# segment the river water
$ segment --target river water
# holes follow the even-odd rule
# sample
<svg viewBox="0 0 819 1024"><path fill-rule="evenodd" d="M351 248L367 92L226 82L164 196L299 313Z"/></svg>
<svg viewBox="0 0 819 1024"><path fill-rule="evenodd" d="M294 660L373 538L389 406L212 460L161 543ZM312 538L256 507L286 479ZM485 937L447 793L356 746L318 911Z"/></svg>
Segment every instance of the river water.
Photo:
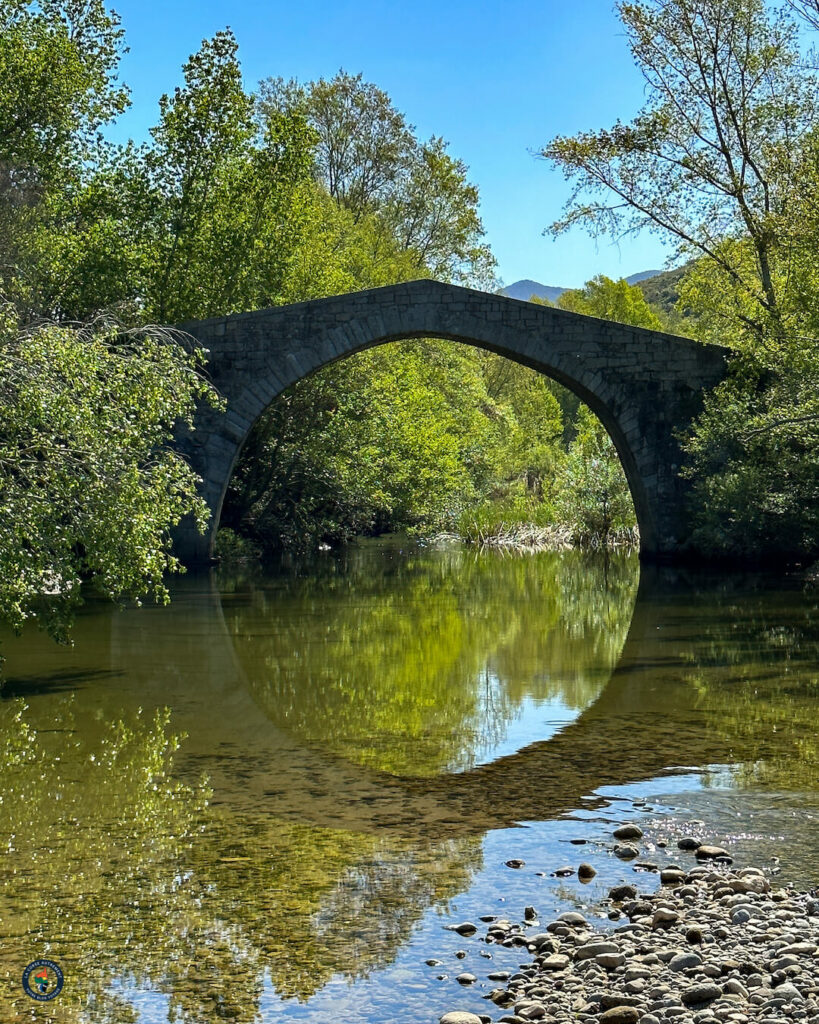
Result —
<svg viewBox="0 0 819 1024"><path fill-rule="evenodd" d="M117 609L90 601L77 622L72 648L58 647L37 632L2 639L5 659L0 719L0 1020L139 1024L261 1021L360 1024L434 1022L449 1008L487 1012L488 972L518 967L522 953L460 936L446 927L492 913L520 922L525 905L535 905L543 925L555 911L580 908L604 927L611 924L599 902L621 878L653 890L658 877L612 856L611 830L632 819L644 828L643 859L658 864L692 861L675 847L678 836L691 832L729 845L737 862L754 863L798 886L815 886L819 877L819 736L819 595L795 580L643 569L633 555L538 554L522 557L392 540L368 543L268 572L217 572L176 581L171 606ZM21 970L39 956L59 962L66 980L55 1002L37 1004L21 991ZM599 872L589 885L553 873L582 861ZM465 970L479 979L465 988L455 978Z"/></svg>

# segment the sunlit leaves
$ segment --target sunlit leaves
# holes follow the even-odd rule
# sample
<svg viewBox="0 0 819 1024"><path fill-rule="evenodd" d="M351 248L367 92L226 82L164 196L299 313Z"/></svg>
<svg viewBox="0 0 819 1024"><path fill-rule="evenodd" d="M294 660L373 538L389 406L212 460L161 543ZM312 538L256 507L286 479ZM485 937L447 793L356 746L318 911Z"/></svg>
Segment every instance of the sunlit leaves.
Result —
<svg viewBox="0 0 819 1024"><path fill-rule="evenodd" d="M90 576L101 591L116 600L148 593L165 600L163 573L179 566L170 549L170 529L185 515L192 514L202 524L208 512L196 494L196 477L170 444L176 420L191 420L196 399L210 394L209 386L197 372L201 354L187 350L176 338L157 332L122 334L104 324L82 330L50 325L23 331L9 318L0 335L0 594L0 616L17 628L34 615L58 636L63 635L80 597L80 583Z"/></svg>

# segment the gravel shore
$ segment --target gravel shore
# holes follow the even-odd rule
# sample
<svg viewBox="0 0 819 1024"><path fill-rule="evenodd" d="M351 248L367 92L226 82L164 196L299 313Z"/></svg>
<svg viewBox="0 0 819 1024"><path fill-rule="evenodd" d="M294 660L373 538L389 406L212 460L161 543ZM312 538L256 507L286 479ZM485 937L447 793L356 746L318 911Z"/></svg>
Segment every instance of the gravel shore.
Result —
<svg viewBox="0 0 819 1024"><path fill-rule="evenodd" d="M689 836L678 840L679 863L662 868L659 891L642 893L637 882L612 887L606 907L612 920L622 922L609 931L595 930L579 912L564 913L544 927L534 926L535 908L527 907L522 924L487 915L479 926L465 921L454 929L465 936L482 934L486 945L518 946L532 956L515 974L491 970L487 977L495 986L487 995L487 1013L452 1010L440 1018L440 1024L526 1024L531 1021L618 1024L772 1024L784 1021L819 1021L819 899L815 893L773 887L763 871L752 866L735 870L727 851ZM635 825L614 830L622 854L643 835ZM470 986L478 979L467 973L457 979Z"/></svg>

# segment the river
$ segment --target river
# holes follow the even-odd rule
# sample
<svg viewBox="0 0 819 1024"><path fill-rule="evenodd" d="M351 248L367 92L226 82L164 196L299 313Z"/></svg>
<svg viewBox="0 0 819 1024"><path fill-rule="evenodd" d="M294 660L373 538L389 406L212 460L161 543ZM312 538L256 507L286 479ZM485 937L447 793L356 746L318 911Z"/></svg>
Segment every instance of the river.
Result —
<svg viewBox="0 0 819 1024"><path fill-rule="evenodd" d="M635 868L611 855L614 825L634 820L644 829L643 854L656 864L681 860L675 838L692 830L729 846L738 862L753 863L802 887L817 884L819 806L819 594L795 579L647 569L631 554L540 553L521 557L445 544L424 546L398 539L364 543L271 570L217 571L175 580L171 605L118 609L90 600L77 621L72 647L59 647L37 631L2 638L4 680L0 708L0 1020L133 1024L267 1021L354 1024L434 1022L453 1006L487 1013L488 971L517 968L522 952L463 938L446 927L491 912L521 921L525 905L535 905L540 918L580 907L603 927L610 923L599 903L614 882L635 877ZM40 956L60 963L66 987L54 1003L35 1004L19 986L23 967ZM583 860L598 872L588 885L554 872ZM466 988L454 979L464 970L479 978ZM657 874L646 870L639 884L656 888Z"/></svg>

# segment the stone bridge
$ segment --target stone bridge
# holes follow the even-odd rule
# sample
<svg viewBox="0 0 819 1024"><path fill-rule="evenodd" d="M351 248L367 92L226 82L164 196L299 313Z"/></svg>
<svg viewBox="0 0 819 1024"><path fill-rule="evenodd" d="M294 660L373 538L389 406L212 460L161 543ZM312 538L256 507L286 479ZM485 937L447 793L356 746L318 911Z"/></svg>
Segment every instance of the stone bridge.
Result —
<svg viewBox="0 0 819 1024"><path fill-rule="evenodd" d="M212 514L208 535L200 536L191 523L182 523L175 536L175 550L186 564L204 563L210 559L226 490L236 459L256 419L283 390L336 360L384 342L419 337L443 338L485 348L539 371L571 390L599 416L617 449L630 486L640 530L643 557L675 557L685 549L690 533L686 509L686 484L678 476L681 454L676 435L699 411L704 390L717 384L725 375L727 350L658 332L635 328L536 304L427 280L190 323L182 326L210 351L208 371L228 406L221 413L205 407L198 412L195 431L179 438L179 446L202 479L202 492Z"/></svg>

